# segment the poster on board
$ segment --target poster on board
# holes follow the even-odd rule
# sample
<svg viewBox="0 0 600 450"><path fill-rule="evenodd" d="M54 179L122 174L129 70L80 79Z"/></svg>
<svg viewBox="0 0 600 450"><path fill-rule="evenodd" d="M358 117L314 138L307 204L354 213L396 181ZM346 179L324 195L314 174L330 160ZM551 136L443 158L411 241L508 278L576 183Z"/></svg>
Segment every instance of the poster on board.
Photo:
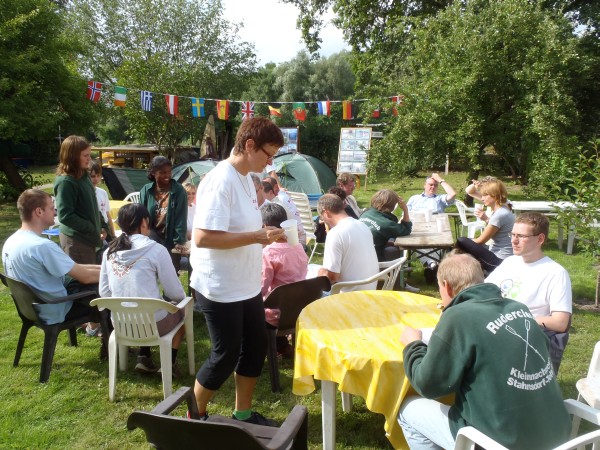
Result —
<svg viewBox="0 0 600 450"><path fill-rule="evenodd" d="M341 128L340 141L337 168L337 173L347 172L360 175L366 175L367 171L367 166L368 154L371 144L371 128Z"/></svg>
<svg viewBox="0 0 600 450"><path fill-rule="evenodd" d="M276 156L289 153L294 153L299 151L299 130L297 126L293 128L279 128L282 132L284 139L284 146L280 148L276 155Z"/></svg>

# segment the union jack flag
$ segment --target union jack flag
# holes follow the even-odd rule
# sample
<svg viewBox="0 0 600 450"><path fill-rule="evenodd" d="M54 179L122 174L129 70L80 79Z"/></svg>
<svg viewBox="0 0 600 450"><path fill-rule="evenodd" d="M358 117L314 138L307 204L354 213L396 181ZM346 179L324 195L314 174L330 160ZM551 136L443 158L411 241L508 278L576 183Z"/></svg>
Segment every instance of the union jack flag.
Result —
<svg viewBox="0 0 600 450"><path fill-rule="evenodd" d="M87 96L88 99L95 103L98 102L101 96L103 83L92 81L88 81Z"/></svg>
<svg viewBox="0 0 600 450"><path fill-rule="evenodd" d="M249 119L254 117L254 109L255 103L253 102L242 102L242 111L241 109L242 115L242 120L244 120Z"/></svg>

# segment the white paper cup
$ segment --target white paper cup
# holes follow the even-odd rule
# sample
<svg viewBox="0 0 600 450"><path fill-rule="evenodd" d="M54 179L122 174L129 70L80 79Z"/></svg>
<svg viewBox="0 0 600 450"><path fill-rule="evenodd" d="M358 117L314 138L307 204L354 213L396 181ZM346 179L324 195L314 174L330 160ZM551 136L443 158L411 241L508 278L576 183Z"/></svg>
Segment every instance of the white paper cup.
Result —
<svg viewBox="0 0 600 450"><path fill-rule="evenodd" d="M481 204L475 204L474 209L477 210L481 210L483 209L483 205Z"/></svg>
<svg viewBox="0 0 600 450"><path fill-rule="evenodd" d="M424 221L426 222L430 222L432 219L432 213L433 211L429 209L423 211L424 213Z"/></svg>
<svg viewBox="0 0 600 450"><path fill-rule="evenodd" d="M425 221L424 212L422 211L413 211L411 215L412 222L419 223L423 222Z"/></svg>
<svg viewBox="0 0 600 450"><path fill-rule="evenodd" d="M436 218L437 231L439 232L443 232L444 230L444 219L440 217Z"/></svg>
<svg viewBox="0 0 600 450"><path fill-rule="evenodd" d="M298 228L297 221L293 219L290 219L285 221L280 224L281 228L283 229L286 236L287 240L289 246L294 246L299 243L298 232Z"/></svg>

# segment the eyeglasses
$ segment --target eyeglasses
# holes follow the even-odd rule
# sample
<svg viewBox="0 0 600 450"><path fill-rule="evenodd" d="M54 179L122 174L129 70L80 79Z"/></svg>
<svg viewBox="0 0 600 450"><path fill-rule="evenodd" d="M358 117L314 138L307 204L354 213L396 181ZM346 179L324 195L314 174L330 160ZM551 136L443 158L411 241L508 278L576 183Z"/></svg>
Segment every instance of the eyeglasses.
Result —
<svg viewBox="0 0 600 450"><path fill-rule="evenodd" d="M275 155L272 155L268 152L262 147L258 148L267 155L267 160L272 160L274 156Z"/></svg>
<svg viewBox="0 0 600 450"><path fill-rule="evenodd" d="M531 237L538 236L540 233L533 235L526 235L522 234L508 233L508 237L512 240L513 239L518 240L522 240Z"/></svg>

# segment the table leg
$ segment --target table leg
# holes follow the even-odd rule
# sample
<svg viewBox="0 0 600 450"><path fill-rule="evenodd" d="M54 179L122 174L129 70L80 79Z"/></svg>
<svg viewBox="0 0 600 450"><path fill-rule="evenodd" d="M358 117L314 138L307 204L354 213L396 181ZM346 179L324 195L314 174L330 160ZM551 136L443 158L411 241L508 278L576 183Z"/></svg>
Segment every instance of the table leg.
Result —
<svg viewBox="0 0 600 450"><path fill-rule="evenodd" d="M558 222L558 226L557 241L558 249L562 251L563 243L564 239L563 226L562 221L559 220Z"/></svg>
<svg viewBox="0 0 600 450"><path fill-rule="evenodd" d="M335 413L336 391L336 383L331 381L323 380L321 382L322 406L322 420L323 442L323 450L335 450L336 432L336 420Z"/></svg>
<svg viewBox="0 0 600 450"><path fill-rule="evenodd" d="M347 413L352 411L352 395L344 392L341 392L342 404L342 408L344 413Z"/></svg>

